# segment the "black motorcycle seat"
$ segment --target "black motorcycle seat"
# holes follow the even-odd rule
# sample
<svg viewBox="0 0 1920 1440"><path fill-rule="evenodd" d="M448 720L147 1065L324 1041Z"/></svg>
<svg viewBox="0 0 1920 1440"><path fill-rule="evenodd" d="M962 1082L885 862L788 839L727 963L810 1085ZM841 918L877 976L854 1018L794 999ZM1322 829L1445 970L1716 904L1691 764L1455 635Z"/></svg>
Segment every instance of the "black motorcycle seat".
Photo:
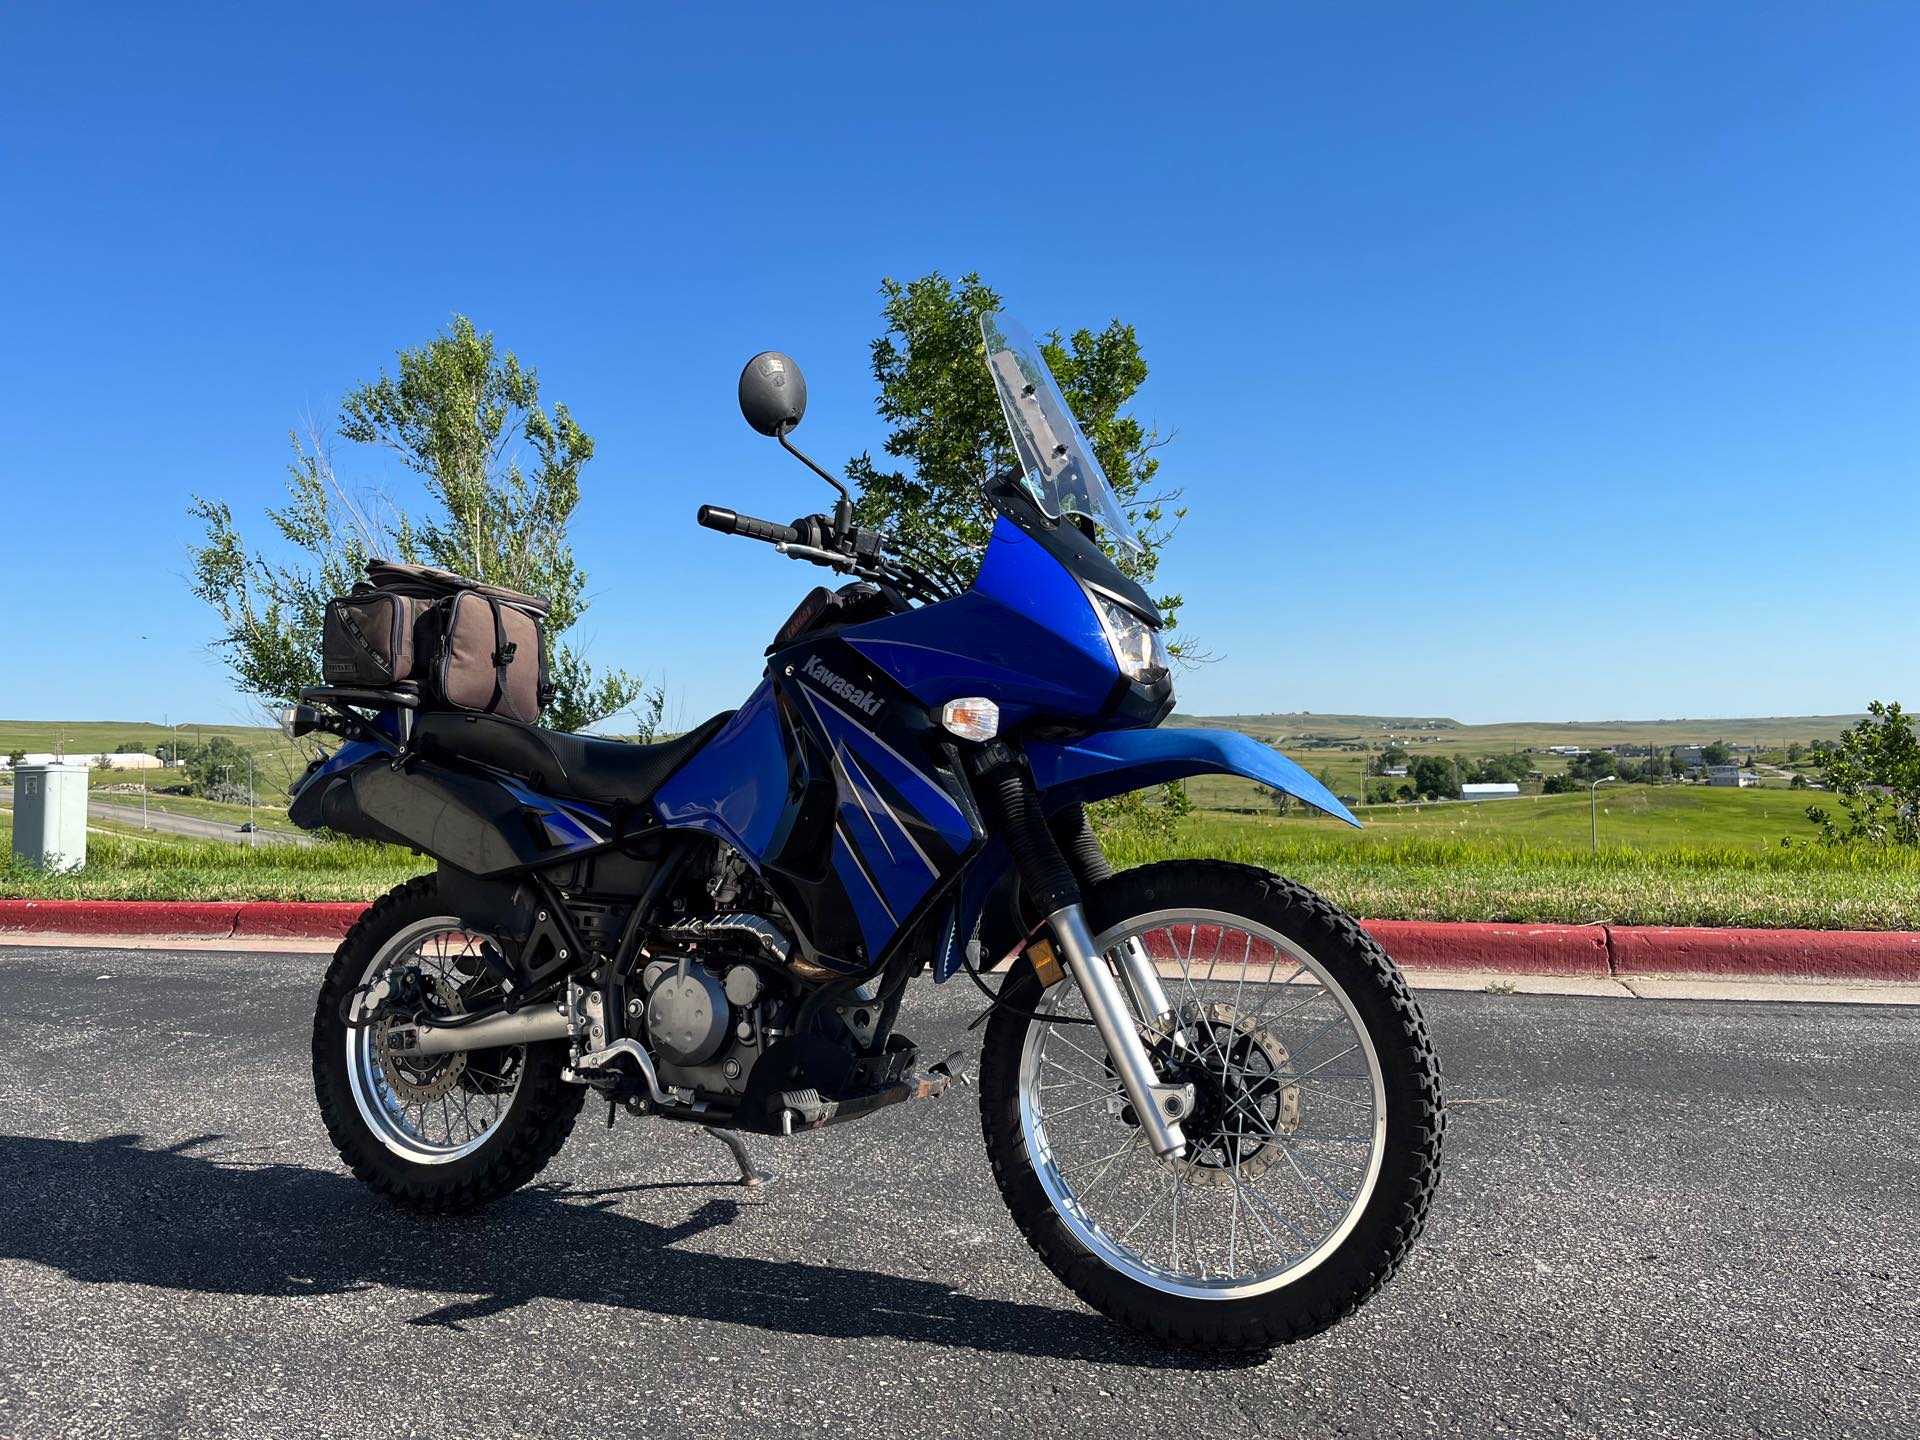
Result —
<svg viewBox="0 0 1920 1440"><path fill-rule="evenodd" d="M634 806L645 801L733 715L729 710L713 717L680 737L651 743L634 743L548 730L499 716L425 711L414 717L415 746L427 758L454 758L500 770L524 780L531 788L554 797Z"/></svg>

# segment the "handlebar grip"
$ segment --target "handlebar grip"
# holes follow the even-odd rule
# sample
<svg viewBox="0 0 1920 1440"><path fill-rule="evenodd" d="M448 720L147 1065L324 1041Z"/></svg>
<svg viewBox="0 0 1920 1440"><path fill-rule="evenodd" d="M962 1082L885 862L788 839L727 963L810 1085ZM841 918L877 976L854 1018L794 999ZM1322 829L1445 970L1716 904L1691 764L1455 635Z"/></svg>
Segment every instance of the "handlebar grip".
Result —
<svg viewBox="0 0 1920 1440"><path fill-rule="evenodd" d="M791 526L739 514L723 507L702 505L697 513L697 520L700 525L728 534L737 534L777 544L798 542L800 533Z"/></svg>

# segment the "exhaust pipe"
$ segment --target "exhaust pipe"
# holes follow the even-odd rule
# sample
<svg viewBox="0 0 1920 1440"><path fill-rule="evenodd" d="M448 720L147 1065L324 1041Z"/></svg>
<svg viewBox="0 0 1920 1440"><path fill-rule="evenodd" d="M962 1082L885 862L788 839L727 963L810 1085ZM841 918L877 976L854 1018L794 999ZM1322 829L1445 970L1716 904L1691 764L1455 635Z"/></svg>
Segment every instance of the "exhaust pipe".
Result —
<svg viewBox="0 0 1920 1440"><path fill-rule="evenodd" d="M566 1038L572 1032L568 1015L557 1009L544 1006L534 1010L492 1016L463 1025L395 1027L388 1038L394 1049L410 1053L428 1055L529 1044L541 1041Z"/></svg>

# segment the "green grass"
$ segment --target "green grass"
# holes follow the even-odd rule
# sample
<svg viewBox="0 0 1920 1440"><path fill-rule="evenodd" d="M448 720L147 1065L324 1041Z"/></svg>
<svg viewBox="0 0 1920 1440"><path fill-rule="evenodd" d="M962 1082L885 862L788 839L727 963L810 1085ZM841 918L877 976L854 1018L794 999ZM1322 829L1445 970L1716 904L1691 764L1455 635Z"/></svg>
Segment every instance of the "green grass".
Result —
<svg viewBox="0 0 1920 1440"><path fill-rule="evenodd" d="M292 900L337 901L371 900L410 877L431 868L431 863L395 847L339 843L303 847L278 844L249 847L218 841L150 837L134 832L90 833L87 867L71 875L47 875L12 860L10 816L0 816L0 897L181 900Z"/></svg>
<svg viewBox="0 0 1920 1440"><path fill-rule="evenodd" d="M237 828L250 818L249 806L212 801L195 797L153 794L147 796L147 807L150 813L165 814L218 821ZM303 833L288 818L283 804L261 803L252 808L251 818L260 829L294 834ZM129 792L109 791L103 793L96 784L91 797L94 801L128 808L137 813L141 808L143 799L137 789Z"/></svg>
<svg viewBox="0 0 1920 1440"><path fill-rule="evenodd" d="M1166 855L1215 856L1257 864L1300 879L1362 916L1388 918L1920 929L1920 857L1780 846L1781 838L1813 835L1803 810L1816 796L1774 789L1610 785L1600 788L1600 855L1588 856L1589 799L1585 793L1492 802L1366 807L1360 834L1327 819L1207 813L1209 803L1260 804L1250 782L1206 777L1191 784L1202 811L1186 820L1175 843L1155 850L1125 839L1112 845L1116 863L1132 864ZM399 849L350 845L246 847L107 828L90 837L90 864L78 875L53 877L10 864L0 870L0 895L157 899L371 899L430 864ZM1422 730L1398 721L1394 734L1430 735L1469 754L1492 752L1494 731L1517 743L1690 742L1720 737L1774 744L1837 735L1851 717L1808 717L1796 720L1675 722L1557 727L1491 726ZM1270 738L1286 731L1363 735L1372 717L1267 716L1218 721ZM1361 752L1309 748L1295 755L1313 771L1331 765L1341 790L1357 788ZM65 726L70 751L99 748L161 727L103 726L101 736L81 736L90 726ZM245 808L167 797L176 812L243 820ZM50 748L43 732L25 736L19 722L0 722L0 747ZM262 750L285 744L275 731L209 726ZM0 846L10 855L10 817L0 813ZM263 808L259 817L284 827L284 816Z"/></svg>
<svg viewBox="0 0 1920 1440"><path fill-rule="evenodd" d="M1677 846L1652 851L1607 845L1595 858L1562 844L1386 831L1348 838L1317 827L1258 829L1205 819L1188 823L1172 846L1158 847L1122 840L1109 846L1115 864L1130 865L1168 856L1213 857L1257 865L1298 879L1364 918L1744 926L1822 929L1920 929L1920 855L1725 846Z"/></svg>

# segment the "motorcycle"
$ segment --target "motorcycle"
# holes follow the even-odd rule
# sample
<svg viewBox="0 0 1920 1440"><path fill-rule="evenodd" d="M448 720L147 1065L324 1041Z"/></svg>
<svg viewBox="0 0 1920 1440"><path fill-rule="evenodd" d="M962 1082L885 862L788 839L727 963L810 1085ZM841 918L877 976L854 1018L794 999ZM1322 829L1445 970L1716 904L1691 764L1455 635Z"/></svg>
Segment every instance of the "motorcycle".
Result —
<svg viewBox="0 0 1920 1440"><path fill-rule="evenodd" d="M743 705L672 739L642 744L559 733L499 716L438 712L415 691L331 685L303 690L288 729L339 737L294 788L290 814L302 826L411 845L438 865L374 903L338 947L316 1005L312 1055L317 1102L333 1142L353 1173L401 1208L438 1215L472 1210L525 1184L555 1156L590 1092L617 1110L700 1126L729 1146L746 1185L763 1179L741 1136L797 1136L947 1091L960 1057L927 1058L895 1027L914 979L968 976L990 1005L976 1077L985 1143L996 1185L1020 1231L1059 1280L1108 1317L1160 1340L1209 1349L1259 1349L1311 1335L1356 1309L1396 1271L1420 1231L1437 1178L1444 1119L1437 1063L1420 1010L1391 960L1353 919L1300 884L1249 865L1178 859L1115 872L1087 815L1089 803L1199 773L1242 775L1356 825L1336 795L1272 748L1224 729L1162 728L1174 705L1173 670L1154 603L1108 554L1141 542L1032 339L1006 315L987 315L981 339L1018 463L983 485L995 522L970 581L894 534L858 524L846 488L791 444L807 400L799 367L774 351L753 357L738 384L744 417L841 491L833 510L781 524L702 505L698 523L851 578L804 598L770 644L764 676Z"/></svg>

